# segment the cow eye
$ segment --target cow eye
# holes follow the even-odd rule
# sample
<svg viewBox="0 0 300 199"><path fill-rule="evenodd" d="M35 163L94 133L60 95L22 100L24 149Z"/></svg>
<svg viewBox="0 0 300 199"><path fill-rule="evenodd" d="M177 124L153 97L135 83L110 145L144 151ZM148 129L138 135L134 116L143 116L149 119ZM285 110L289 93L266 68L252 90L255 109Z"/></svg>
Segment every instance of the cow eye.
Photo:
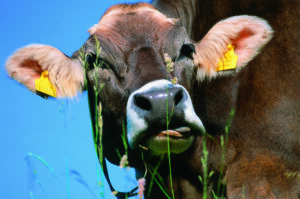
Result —
<svg viewBox="0 0 300 199"><path fill-rule="evenodd" d="M196 47L192 44L183 44L180 51L180 57L182 57L183 56L193 60L193 53L196 53L195 48Z"/></svg>
<svg viewBox="0 0 300 199"><path fill-rule="evenodd" d="M88 69L91 70L95 68L109 69L109 65L105 60L93 53L89 53L86 57L86 60L88 64Z"/></svg>

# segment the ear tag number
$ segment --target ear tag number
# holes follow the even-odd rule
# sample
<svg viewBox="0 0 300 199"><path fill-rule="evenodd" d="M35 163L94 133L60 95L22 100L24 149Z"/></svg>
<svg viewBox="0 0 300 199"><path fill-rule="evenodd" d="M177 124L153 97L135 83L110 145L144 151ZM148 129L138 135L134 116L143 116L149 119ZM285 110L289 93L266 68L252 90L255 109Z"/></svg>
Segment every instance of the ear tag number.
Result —
<svg viewBox="0 0 300 199"><path fill-rule="evenodd" d="M236 68L237 64L238 57L235 53L234 50L234 46L230 44L226 47L228 47L228 51L225 54L223 58L220 58L216 71L235 70L234 69Z"/></svg>
<svg viewBox="0 0 300 199"><path fill-rule="evenodd" d="M55 87L50 81L48 77L48 71L44 71L43 73L42 71L41 77L35 80L35 82L36 90L51 96L56 97L56 91Z"/></svg>

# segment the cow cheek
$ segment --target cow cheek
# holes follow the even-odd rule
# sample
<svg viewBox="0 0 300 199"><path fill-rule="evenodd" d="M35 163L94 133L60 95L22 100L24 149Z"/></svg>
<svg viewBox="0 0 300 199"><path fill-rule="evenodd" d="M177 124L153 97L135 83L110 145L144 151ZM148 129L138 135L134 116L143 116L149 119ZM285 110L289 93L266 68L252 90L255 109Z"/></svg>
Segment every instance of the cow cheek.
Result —
<svg viewBox="0 0 300 199"><path fill-rule="evenodd" d="M123 91L122 93L119 88L115 85L111 84L104 87L102 91L100 92L99 96L99 100L102 104L103 108L103 111L109 114L110 115L114 115L116 119L117 118L120 119L120 118L124 119L126 114L126 106L127 98Z"/></svg>
<svg viewBox="0 0 300 199"><path fill-rule="evenodd" d="M178 79L178 83L184 87L185 87L186 90L190 91L190 90L195 72L196 71L192 60L185 59L179 62L175 65L174 76Z"/></svg>
<svg viewBox="0 0 300 199"><path fill-rule="evenodd" d="M109 74L107 70L103 70L102 68L96 68L92 70L87 72L87 75L89 83L92 85L93 92L97 91L98 92L106 85L109 80L110 79Z"/></svg>
<svg viewBox="0 0 300 199"><path fill-rule="evenodd" d="M108 77L107 81L103 83L101 83L102 85L97 84L99 85L97 86L101 88L98 91L98 101L101 102L102 106L103 112L113 116L119 120L121 120L117 122L120 124L125 121L126 111L126 107L128 96L128 95L125 88L124 90L124 85L120 82L115 78L115 77L112 76Z"/></svg>

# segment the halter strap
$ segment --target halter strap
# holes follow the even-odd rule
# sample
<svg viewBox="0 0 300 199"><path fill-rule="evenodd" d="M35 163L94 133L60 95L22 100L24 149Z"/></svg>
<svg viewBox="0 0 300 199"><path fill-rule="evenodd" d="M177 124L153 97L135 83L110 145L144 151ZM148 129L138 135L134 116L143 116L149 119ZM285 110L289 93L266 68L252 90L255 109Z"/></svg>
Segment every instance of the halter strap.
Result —
<svg viewBox="0 0 300 199"><path fill-rule="evenodd" d="M112 193L116 193L117 194L113 194L118 198L116 199L125 199L129 197L132 197L138 195L138 193L136 191L138 190L138 186L132 189L131 191L127 192L121 192L117 191L113 188L112 184L108 175L108 171L106 161L104 156L104 158L103 165L101 165L102 169L109 186Z"/></svg>

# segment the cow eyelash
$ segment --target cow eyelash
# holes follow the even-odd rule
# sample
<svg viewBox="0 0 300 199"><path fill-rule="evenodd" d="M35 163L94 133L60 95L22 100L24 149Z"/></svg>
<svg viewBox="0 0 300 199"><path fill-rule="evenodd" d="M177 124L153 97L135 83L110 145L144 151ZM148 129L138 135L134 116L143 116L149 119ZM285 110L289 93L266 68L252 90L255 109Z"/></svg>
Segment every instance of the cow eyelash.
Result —
<svg viewBox="0 0 300 199"><path fill-rule="evenodd" d="M193 60L193 54L196 53L195 48L196 47L192 44L183 44L180 51L180 55L179 57L180 59L184 57L186 57L192 60Z"/></svg>
<svg viewBox="0 0 300 199"><path fill-rule="evenodd" d="M87 69L91 70L95 68L98 68L107 69L111 68L109 63L105 61L105 60L93 53L89 53L86 57L86 58L88 65L89 68Z"/></svg>
<svg viewBox="0 0 300 199"><path fill-rule="evenodd" d="M104 70L109 70L113 72L117 78L121 79L118 68L113 65L104 59L100 57L93 53L91 53L87 55L86 58L88 65L88 70L92 70L96 68L100 68Z"/></svg>

